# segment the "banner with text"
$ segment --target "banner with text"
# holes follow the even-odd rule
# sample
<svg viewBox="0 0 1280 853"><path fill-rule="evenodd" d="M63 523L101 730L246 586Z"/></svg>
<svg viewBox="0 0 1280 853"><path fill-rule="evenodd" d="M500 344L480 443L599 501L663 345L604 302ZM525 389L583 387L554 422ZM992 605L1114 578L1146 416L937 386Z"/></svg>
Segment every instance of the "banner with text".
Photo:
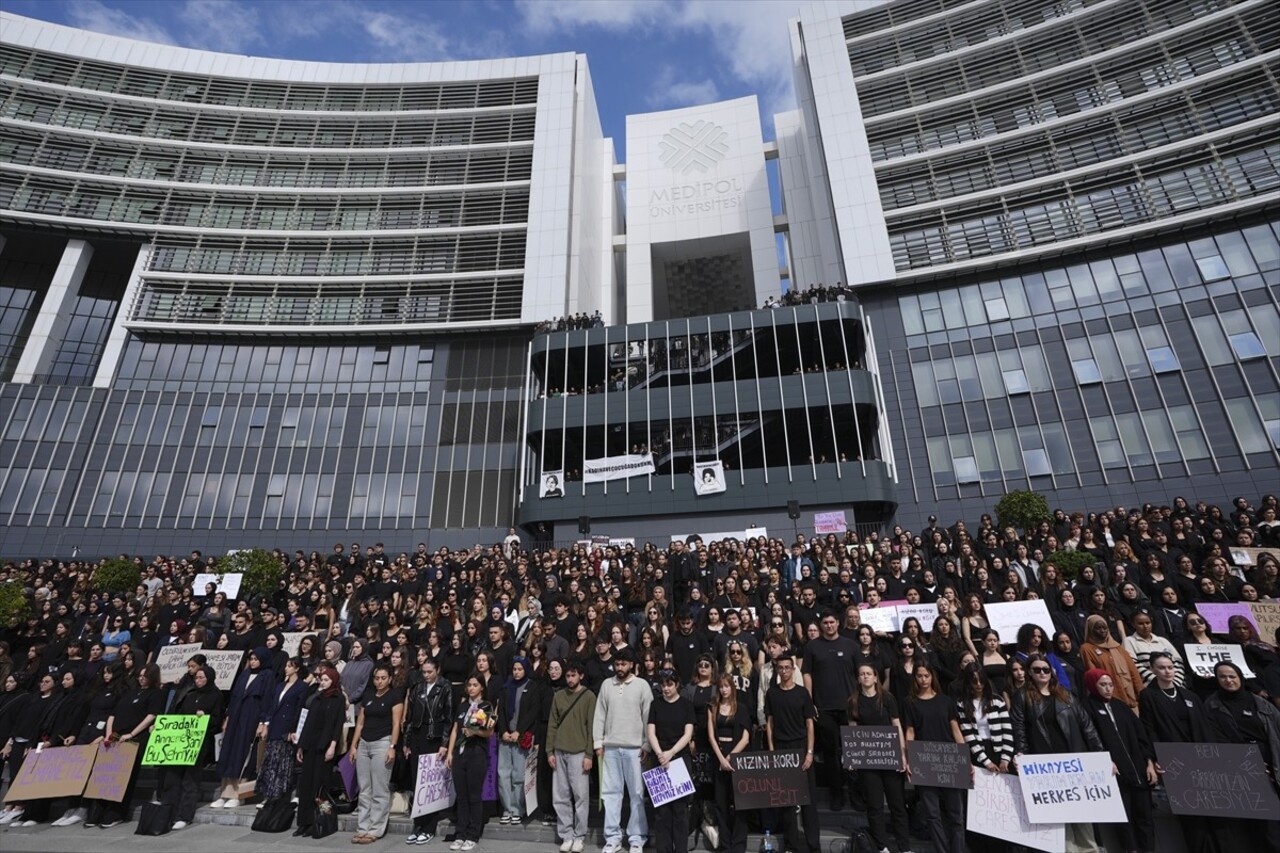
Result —
<svg viewBox="0 0 1280 853"><path fill-rule="evenodd" d="M1065 830L1063 825L1033 825L1029 822L1022 798L1018 777L1012 775L979 770L974 778L974 786L968 798L966 813L966 828L972 832L1048 853L1065 853Z"/></svg>
<svg viewBox="0 0 1280 853"><path fill-rule="evenodd" d="M1234 603L1221 603L1201 602L1196 604L1196 610L1207 622L1212 633L1226 635L1229 630L1228 620L1234 616L1242 616L1256 628L1256 622L1249 603L1244 602ZM1275 637L1269 639L1264 637L1269 644Z"/></svg>
<svg viewBox="0 0 1280 853"><path fill-rule="evenodd" d="M967 744L945 742L912 740L906 744L912 784L918 786L969 789L973 786L971 770L972 766L970 752Z"/></svg>
<svg viewBox="0 0 1280 853"><path fill-rule="evenodd" d="M583 481L588 483L601 482L638 476L653 474L656 470L652 454L628 454L624 455L585 460L583 464Z"/></svg>
<svg viewBox="0 0 1280 853"><path fill-rule="evenodd" d="M810 802L807 772L802 769L805 756L801 749L788 751L739 753L729 756L733 769L734 803L735 809L779 808L806 805Z"/></svg>
<svg viewBox="0 0 1280 853"><path fill-rule="evenodd" d="M659 766L644 772L643 778L653 806L657 807L690 795L694 792L694 784L683 758L677 758L664 767Z"/></svg>
<svg viewBox="0 0 1280 853"><path fill-rule="evenodd" d="M842 766L847 770L871 769L901 770L903 761L901 742L899 731L896 726L842 726L840 730L842 753Z"/></svg>
<svg viewBox="0 0 1280 853"><path fill-rule="evenodd" d="M420 757L417 772L411 817L418 817L452 807L456 798L451 769L434 752Z"/></svg>
<svg viewBox="0 0 1280 853"><path fill-rule="evenodd" d="M237 599L243 578L243 573L229 573L221 575L214 573L199 573L193 578L192 591L195 596L204 596L207 584L213 584L216 592L223 592L229 601Z"/></svg>
<svg viewBox="0 0 1280 853"><path fill-rule="evenodd" d="M226 691L231 690L245 654L245 651L211 650L200 652L206 656L208 666L215 671L215 683L219 690Z"/></svg>
<svg viewBox="0 0 1280 853"><path fill-rule="evenodd" d="M713 462L701 462L695 463L693 474L695 493L700 496L722 493L726 491L726 484L722 462L717 460Z"/></svg>
<svg viewBox="0 0 1280 853"><path fill-rule="evenodd" d="M157 652L156 663L160 670L160 676L161 682L166 684L178 681L187 673L186 663L193 655L202 653L202 645L198 643L191 643L165 646Z"/></svg>
<svg viewBox="0 0 1280 853"><path fill-rule="evenodd" d="M198 758L208 729L210 717L206 715L161 715L156 717L142 762L142 766L194 766Z"/></svg>
<svg viewBox="0 0 1280 853"><path fill-rule="evenodd" d="M1197 675L1204 678L1215 678L1214 668L1220 661L1229 661L1240 667L1246 679L1255 676L1246 663L1242 647L1237 644L1195 644L1189 643L1184 646L1189 667Z"/></svg>
<svg viewBox="0 0 1280 853"><path fill-rule="evenodd" d="M1108 752L1024 755L1019 761L1018 770L1023 800L1029 821L1034 824L1062 824L1079 821L1080 815L1086 813L1092 823L1128 823L1127 817L1116 778L1112 772L1112 759Z"/></svg>
<svg viewBox="0 0 1280 853"><path fill-rule="evenodd" d="M1169 795L1170 807L1174 814L1208 818L1212 816L1280 821L1280 801L1268 775L1258 744L1157 743L1153 744L1162 769L1162 780Z"/></svg>
<svg viewBox="0 0 1280 853"><path fill-rule="evenodd" d="M834 534L844 534L848 529L846 518L844 511L828 511L814 514L814 532L819 535Z"/></svg>
<svg viewBox="0 0 1280 853"><path fill-rule="evenodd" d="M97 751L97 745L89 745L53 747L29 751L16 777L6 793L5 802L10 803L59 797L80 796L84 790L92 770Z"/></svg>
<svg viewBox="0 0 1280 853"><path fill-rule="evenodd" d="M1280 603L1253 602L1249 605L1253 618L1253 622L1262 640L1268 643L1275 643L1277 638L1277 631L1280 627Z"/></svg>
<svg viewBox="0 0 1280 853"><path fill-rule="evenodd" d="M1018 631L1023 624L1031 623L1040 627L1046 638L1051 638L1057 632L1044 600L1035 600L990 603L985 606L988 621L991 628L997 631L1002 644L1013 644Z"/></svg>
<svg viewBox="0 0 1280 853"><path fill-rule="evenodd" d="M132 775L139 746L134 742L117 742L109 747L104 740L100 745L83 796L88 799L106 800L113 802L122 802L130 779Z"/></svg>

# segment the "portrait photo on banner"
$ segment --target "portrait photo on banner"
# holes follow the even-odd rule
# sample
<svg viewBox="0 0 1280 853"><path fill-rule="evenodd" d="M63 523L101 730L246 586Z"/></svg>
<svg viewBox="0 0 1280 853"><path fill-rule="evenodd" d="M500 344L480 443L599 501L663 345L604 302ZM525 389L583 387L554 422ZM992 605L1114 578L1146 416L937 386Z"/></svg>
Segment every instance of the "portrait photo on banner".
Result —
<svg viewBox="0 0 1280 853"><path fill-rule="evenodd" d="M549 471L543 472L540 482L539 498L560 498L564 496L563 488L564 476L563 469L558 471Z"/></svg>
<svg viewBox="0 0 1280 853"><path fill-rule="evenodd" d="M695 462L693 474L695 491L698 496L702 496L720 493L726 491L726 486L722 461L716 460L712 462Z"/></svg>

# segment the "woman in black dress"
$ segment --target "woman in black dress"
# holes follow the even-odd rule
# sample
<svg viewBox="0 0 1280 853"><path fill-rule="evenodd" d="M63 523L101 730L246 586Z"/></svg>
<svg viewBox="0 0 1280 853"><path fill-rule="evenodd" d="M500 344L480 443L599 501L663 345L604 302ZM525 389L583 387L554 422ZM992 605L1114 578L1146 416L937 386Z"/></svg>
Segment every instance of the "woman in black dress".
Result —
<svg viewBox="0 0 1280 853"><path fill-rule="evenodd" d="M200 785L200 774L212 754L214 734L220 729L224 710L223 697L216 684L216 674L211 667L205 666L195 672L192 689L176 704L173 713L187 715L208 716L210 721L197 759L191 766L172 768L167 776L168 786L164 793L164 801L172 806L175 820L172 829L176 831L187 827L195 816Z"/></svg>
<svg viewBox="0 0 1280 853"><path fill-rule="evenodd" d="M298 737L296 758L300 764L297 780L298 807L296 836L312 835L315 819L317 795L327 787L336 760L340 753L343 726L345 719L345 701L338 672L331 666L323 664L317 668L316 682L302 703L308 715Z"/></svg>
<svg viewBox="0 0 1280 853"><path fill-rule="evenodd" d="M905 796L906 751L898 704L892 695L881 689L879 673L873 664L863 663L857 667L858 688L849 699L849 717L851 725L890 726L897 728L903 757L901 770L860 769L856 777L862 790L870 832L878 849L889 849L889 835L884 815L887 802L895 842L900 851L907 851L911 848Z"/></svg>
<svg viewBox="0 0 1280 853"><path fill-rule="evenodd" d="M750 739L750 733L748 709L738 701L738 692L730 675L722 675L717 682L717 698L709 707L706 726L715 767L715 798L717 821L720 838L724 843L726 853L745 853L747 838L746 817L736 814L730 755L746 750Z"/></svg>
<svg viewBox="0 0 1280 853"><path fill-rule="evenodd" d="M106 724L105 735L107 742L135 743L137 747L133 770L121 801L117 803L104 800L89 801L88 815L85 823L86 827L96 824L107 829L130 819L133 799L150 731L156 717L164 711L166 692L162 688L159 668L153 663L139 669L137 685L123 692Z"/></svg>

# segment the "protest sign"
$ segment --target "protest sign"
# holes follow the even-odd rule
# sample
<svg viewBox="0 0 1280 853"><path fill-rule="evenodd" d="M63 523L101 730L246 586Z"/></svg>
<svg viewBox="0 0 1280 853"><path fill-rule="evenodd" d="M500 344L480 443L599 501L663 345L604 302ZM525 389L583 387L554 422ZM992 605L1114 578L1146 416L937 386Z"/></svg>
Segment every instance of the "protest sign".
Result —
<svg viewBox="0 0 1280 853"><path fill-rule="evenodd" d="M108 747L102 741L96 754L92 770L83 794L85 798L118 802L122 802L134 768L135 760L139 747L136 742L118 742Z"/></svg>
<svg viewBox="0 0 1280 853"><path fill-rule="evenodd" d="M829 512L814 513L814 532L819 535L832 534L845 534L848 528L845 513L841 511L832 511Z"/></svg>
<svg viewBox="0 0 1280 853"><path fill-rule="evenodd" d="M736 809L749 809L805 805L809 803L809 788L807 772L801 769L805 758L804 750L785 750L787 751L739 753L730 756L734 789L734 805Z"/></svg>
<svg viewBox="0 0 1280 853"><path fill-rule="evenodd" d="M1280 802L1266 772L1262 755L1257 744L1170 743L1158 742L1154 745L1162 770L1162 780L1168 793L1171 810L1178 815L1191 815L1202 818L1215 816L1280 821Z"/></svg>
<svg viewBox="0 0 1280 853"><path fill-rule="evenodd" d="M298 655L300 644L303 638L309 634L306 632L286 632L282 634L282 642L281 647L289 657L294 657Z"/></svg>
<svg viewBox="0 0 1280 853"><path fill-rule="evenodd" d="M1044 600L1034 599L1025 601L1003 602L995 602L984 605L990 627L997 631L1002 643L1011 644L1015 641L1018 631L1023 624L1031 623L1040 627L1046 638L1051 638L1057 632Z"/></svg>
<svg viewBox="0 0 1280 853"><path fill-rule="evenodd" d="M523 778L523 784L525 796L526 809L528 813L532 814L538 809L537 790L537 763L539 752L539 746L533 745L526 755Z"/></svg>
<svg viewBox="0 0 1280 853"><path fill-rule="evenodd" d="M859 611L862 625L869 625L875 632L888 633L897 632L900 628L896 607L883 604L871 609L862 605Z"/></svg>
<svg viewBox="0 0 1280 853"><path fill-rule="evenodd" d="M1078 821L1083 809L1093 823L1128 823L1116 778L1112 772L1112 760L1108 752L1025 755L1017 762L1023 800L1029 821L1034 824L1063 824Z"/></svg>
<svg viewBox="0 0 1280 853"><path fill-rule="evenodd" d="M1265 642L1275 644L1277 639L1277 629L1280 629L1280 603L1252 602L1249 606L1253 617L1253 621L1261 639Z"/></svg>
<svg viewBox="0 0 1280 853"><path fill-rule="evenodd" d="M91 773L98 746L90 745L54 747L28 752L21 768L6 794L5 800L10 803L33 800L81 795Z"/></svg>
<svg viewBox="0 0 1280 853"><path fill-rule="evenodd" d="M694 791L694 785L683 758L675 758L666 768L659 766L644 772L643 776L647 791L654 807L661 806L669 802L691 795Z"/></svg>
<svg viewBox="0 0 1280 853"><path fill-rule="evenodd" d="M200 573L195 576L192 586L193 593L197 596L204 596L206 585L210 583L214 584L217 592L223 592L228 600L233 600L237 599L243 576L243 573L231 573L220 575L213 573Z"/></svg>
<svg viewBox="0 0 1280 853"><path fill-rule="evenodd" d="M186 663L194 655L202 652L202 645L198 643L191 643L165 646L157 652L156 663L160 670L160 679L162 683L170 683L178 681L187 673Z"/></svg>
<svg viewBox="0 0 1280 853"><path fill-rule="evenodd" d="M934 623L939 616L936 604L902 604L897 606L896 611L897 620L900 626L909 618L916 618L919 622L924 633L928 634L933 628Z"/></svg>
<svg viewBox="0 0 1280 853"><path fill-rule="evenodd" d="M309 709L303 708L300 712L298 721L294 733L294 739L296 743L300 738L307 719L309 714Z"/></svg>
<svg viewBox="0 0 1280 853"><path fill-rule="evenodd" d="M1218 662L1226 660L1236 664L1242 671L1245 678L1251 678L1255 675L1246 664L1242 647L1237 644L1199 644L1187 643L1185 649L1189 668L1197 675L1204 678L1215 678L1214 668Z"/></svg>
<svg viewBox="0 0 1280 853"><path fill-rule="evenodd" d="M206 657L208 666L214 670L216 685L219 690L227 691L232 689L242 661L245 651L207 650L202 652Z"/></svg>
<svg viewBox="0 0 1280 853"><path fill-rule="evenodd" d="M1229 630L1228 620L1233 616L1243 616L1252 624L1257 627L1252 611L1248 603L1214 603L1202 602L1196 604L1196 610L1207 622L1212 633L1221 634L1227 634Z"/></svg>
<svg viewBox="0 0 1280 853"><path fill-rule="evenodd" d="M1033 825L1029 823L1021 795L1018 777L1011 775L980 770L976 773L973 789L968 798L966 827L969 831L1048 853L1065 853L1065 830L1063 825Z"/></svg>
<svg viewBox="0 0 1280 853"><path fill-rule="evenodd" d="M966 744L913 740L907 743L908 761L911 781L917 786L968 789L972 788L970 751Z"/></svg>
<svg viewBox="0 0 1280 853"><path fill-rule="evenodd" d="M142 766L193 766L197 761L209 725L210 717L206 715L161 715L156 718L142 762Z"/></svg>
<svg viewBox="0 0 1280 853"><path fill-rule="evenodd" d="M414 818L453 807L455 800L455 792L451 771L437 753L430 753L420 756L415 785L414 799L411 814Z"/></svg>
<svg viewBox="0 0 1280 853"><path fill-rule="evenodd" d="M901 770L903 760L899 730L894 726L842 726L840 730L842 753L842 765L846 770L869 769Z"/></svg>

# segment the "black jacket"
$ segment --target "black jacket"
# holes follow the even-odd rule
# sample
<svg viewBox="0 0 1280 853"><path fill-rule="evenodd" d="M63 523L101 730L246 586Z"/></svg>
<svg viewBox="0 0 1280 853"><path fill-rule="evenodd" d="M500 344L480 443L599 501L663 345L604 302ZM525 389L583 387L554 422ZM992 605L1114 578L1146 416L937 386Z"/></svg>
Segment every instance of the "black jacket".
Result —
<svg viewBox="0 0 1280 853"><path fill-rule="evenodd" d="M408 691L406 699L408 706L405 722L407 730L407 744L414 752L423 752L433 748L438 749L441 742L447 739L452 721L453 699L452 685L443 678L438 678L433 689L429 690L426 682L420 682Z"/></svg>
<svg viewBox="0 0 1280 853"><path fill-rule="evenodd" d="M1146 768L1148 761L1155 761L1156 757L1145 728L1136 715L1123 702L1113 701L1105 703L1091 695L1085 702L1093 714L1094 723L1097 731L1118 769L1120 781L1133 787L1147 787Z"/></svg>
<svg viewBox="0 0 1280 853"><path fill-rule="evenodd" d="M317 690L304 700L304 706L308 714L298 741L299 748L304 750L324 752L330 743L336 743L335 754L342 746L342 731L345 718L345 700L340 691L334 696L325 696Z"/></svg>
<svg viewBox="0 0 1280 853"><path fill-rule="evenodd" d="M1014 731L1015 755L1052 752L1045 715L1051 707L1056 708L1056 721L1068 742L1068 752L1107 751L1098 735L1090 715L1079 700L1072 699L1066 702L1057 699L1028 703L1022 690L1013 695L1011 712Z"/></svg>

